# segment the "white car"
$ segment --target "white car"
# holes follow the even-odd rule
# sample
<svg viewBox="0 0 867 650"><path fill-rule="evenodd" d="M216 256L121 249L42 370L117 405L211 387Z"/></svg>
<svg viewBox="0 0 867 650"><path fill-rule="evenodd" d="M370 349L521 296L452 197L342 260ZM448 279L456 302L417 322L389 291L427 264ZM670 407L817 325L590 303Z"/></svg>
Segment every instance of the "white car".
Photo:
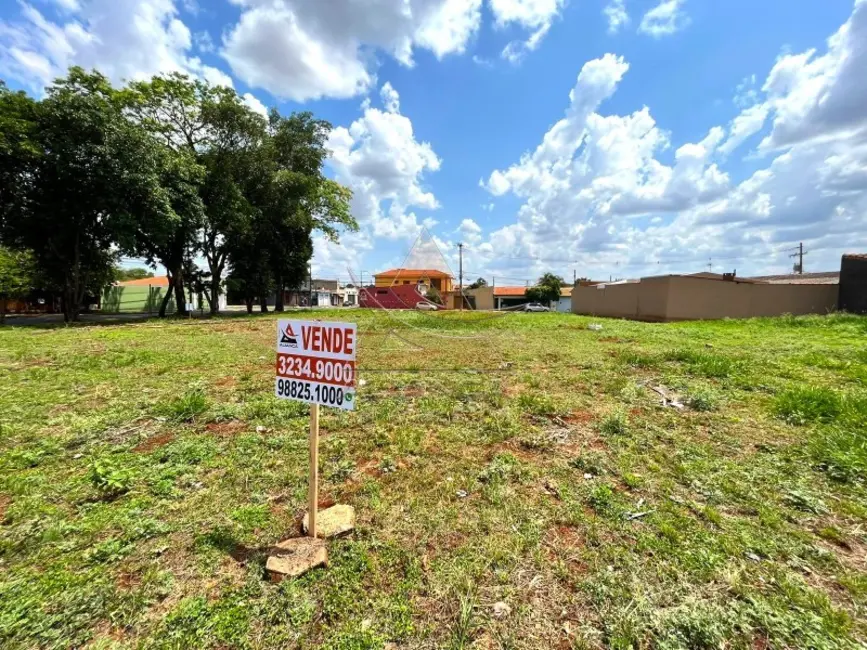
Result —
<svg viewBox="0 0 867 650"><path fill-rule="evenodd" d="M415 308L419 310L428 311L434 311L438 310L438 306L430 302L418 302Z"/></svg>

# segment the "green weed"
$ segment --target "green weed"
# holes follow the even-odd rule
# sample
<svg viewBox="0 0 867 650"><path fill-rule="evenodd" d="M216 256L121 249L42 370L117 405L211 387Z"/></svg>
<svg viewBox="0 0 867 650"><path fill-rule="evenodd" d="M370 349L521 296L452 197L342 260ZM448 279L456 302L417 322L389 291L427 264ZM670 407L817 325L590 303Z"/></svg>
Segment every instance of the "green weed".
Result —
<svg viewBox="0 0 867 650"><path fill-rule="evenodd" d="M683 349L666 352L665 359L684 363L691 374L720 379L729 377L740 369L740 363L728 357L719 354Z"/></svg>
<svg viewBox="0 0 867 650"><path fill-rule="evenodd" d="M629 423L627 415L622 411L617 410L608 415L600 422L599 427L600 432L606 435L611 436L624 435L628 433L629 429Z"/></svg>
<svg viewBox="0 0 867 650"><path fill-rule="evenodd" d="M494 484L501 484L520 479L523 474L520 463L512 454L505 453L503 454L498 454L478 476L478 480L483 483Z"/></svg>
<svg viewBox="0 0 867 650"><path fill-rule="evenodd" d="M816 467L825 472L834 480L842 482L864 482L867 478L867 438L864 434L864 429L850 429L838 427L833 427L816 432L812 437L808 446L808 450Z"/></svg>
<svg viewBox="0 0 867 650"><path fill-rule="evenodd" d="M719 403L719 398L716 392L707 388L699 387L689 392L688 403L689 407L697 411L704 412L708 412L717 410Z"/></svg>
<svg viewBox="0 0 867 650"><path fill-rule="evenodd" d="M778 395L774 403L774 408L776 415L790 424L803 425L813 422L829 423L835 420L840 414L842 410L842 401L838 393L828 388L815 386L806 386L789 389Z"/></svg>
<svg viewBox="0 0 867 650"><path fill-rule="evenodd" d="M132 471L125 469L121 469L106 460L98 460L93 463L90 469L89 478L92 485L105 497L114 497L124 493L130 489L132 481Z"/></svg>
<svg viewBox="0 0 867 650"><path fill-rule="evenodd" d="M520 408L524 411L533 415L542 416L556 415L560 410L556 402L550 397L544 394L539 393L524 393L519 396L517 401Z"/></svg>
<svg viewBox="0 0 867 650"><path fill-rule="evenodd" d="M181 422L191 420L205 412L208 407L208 401L205 395L204 390L200 387L196 387L189 390L181 396L173 399L158 409L158 413L174 421Z"/></svg>

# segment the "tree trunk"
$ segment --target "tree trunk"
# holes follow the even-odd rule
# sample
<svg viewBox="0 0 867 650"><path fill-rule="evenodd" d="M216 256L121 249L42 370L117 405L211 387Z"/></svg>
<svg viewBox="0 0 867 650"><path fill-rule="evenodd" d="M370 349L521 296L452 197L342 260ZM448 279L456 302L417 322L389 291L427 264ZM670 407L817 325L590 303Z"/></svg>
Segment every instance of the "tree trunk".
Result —
<svg viewBox="0 0 867 650"><path fill-rule="evenodd" d="M209 299L210 315L217 315L219 311L219 307L220 283L219 279L214 276L212 276Z"/></svg>
<svg viewBox="0 0 867 650"><path fill-rule="evenodd" d="M4 296L0 297L0 325L6 324L5 323L7 307L7 298L4 294Z"/></svg>
<svg viewBox="0 0 867 650"><path fill-rule="evenodd" d="M164 318L166 315L167 306L172 296L174 284L174 279L173 275L168 277L169 282L166 293L163 297L158 314L160 318Z"/></svg>
<svg viewBox="0 0 867 650"><path fill-rule="evenodd" d="M282 280L282 276L278 276L276 286L276 294L274 312L285 312L284 301L284 288Z"/></svg>
<svg viewBox="0 0 867 650"><path fill-rule="evenodd" d="M64 291L64 319L66 323L78 321L79 311L78 299L80 280L80 245L79 234L77 231L76 234L73 251L73 266L71 270L67 275Z"/></svg>
<svg viewBox="0 0 867 650"><path fill-rule="evenodd" d="M248 315L253 313L253 300L251 297L247 297L246 299L245 297L245 302Z"/></svg>
<svg viewBox="0 0 867 650"><path fill-rule="evenodd" d="M263 295L260 299L260 311L263 313L268 313L267 298L268 297Z"/></svg>
<svg viewBox="0 0 867 650"><path fill-rule="evenodd" d="M210 285L208 295L209 306L211 315L218 315L219 309L219 300L221 279L225 258L221 259L218 253L215 258L208 257L209 270L211 273Z"/></svg>
<svg viewBox="0 0 867 650"><path fill-rule="evenodd" d="M174 288L176 307L176 315L181 316L187 316L188 314L186 307L187 301L184 289L183 274L182 267L179 265L173 273L174 281Z"/></svg>

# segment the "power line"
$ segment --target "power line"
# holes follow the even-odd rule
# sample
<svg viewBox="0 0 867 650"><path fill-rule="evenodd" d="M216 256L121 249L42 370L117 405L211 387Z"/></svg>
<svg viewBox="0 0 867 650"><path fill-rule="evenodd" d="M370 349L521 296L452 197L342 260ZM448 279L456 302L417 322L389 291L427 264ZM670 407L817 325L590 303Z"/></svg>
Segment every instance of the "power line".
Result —
<svg viewBox="0 0 867 650"><path fill-rule="evenodd" d="M699 264L706 265L708 260L728 261L746 259L766 258L770 255L779 255L798 248L782 248L769 252L759 252L752 254L728 255L710 255L706 257L688 258L662 258L625 263L619 261L609 262L602 261L595 263L599 265L612 265L619 268L627 268L667 264L665 265L684 264ZM500 255L495 258L501 260L505 259L533 261L538 263L572 265L586 263L587 260L558 258L546 258L538 256L506 256ZM588 255L600 254L600 251L586 253ZM467 250L474 250L468 246Z"/></svg>
<svg viewBox="0 0 867 650"><path fill-rule="evenodd" d="M803 274L804 270L803 261L803 256L809 252L805 251L804 250L802 241L796 249L794 250L798 251L788 256L791 258L798 258L799 260L794 269L799 274Z"/></svg>

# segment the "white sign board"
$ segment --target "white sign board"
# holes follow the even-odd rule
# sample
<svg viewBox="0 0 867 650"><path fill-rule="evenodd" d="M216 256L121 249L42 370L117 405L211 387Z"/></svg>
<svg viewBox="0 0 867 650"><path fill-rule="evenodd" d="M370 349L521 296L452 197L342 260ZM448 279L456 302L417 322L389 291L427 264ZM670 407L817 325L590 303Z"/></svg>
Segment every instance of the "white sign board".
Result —
<svg viewBox="0 0 867 650"><path fill-rule="evenodd" d="M355 409L357 329L355 324L317 321L278 320L276 340L277 350L275 392L277 397L348 410Z"/></svg>

